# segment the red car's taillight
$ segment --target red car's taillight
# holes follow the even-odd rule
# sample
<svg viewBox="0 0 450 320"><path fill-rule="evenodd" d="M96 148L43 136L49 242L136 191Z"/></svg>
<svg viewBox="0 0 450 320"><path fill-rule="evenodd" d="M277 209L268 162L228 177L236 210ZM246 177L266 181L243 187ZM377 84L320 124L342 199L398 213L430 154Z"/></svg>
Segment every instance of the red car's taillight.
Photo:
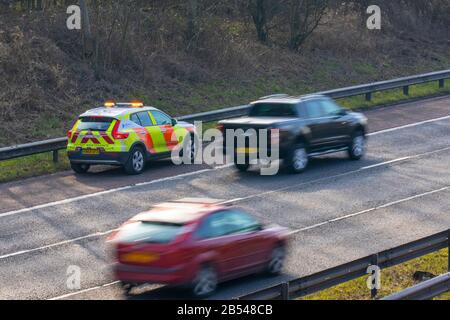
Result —
<svg viewBox="0 0 450 320"><path fill-rule="evenodd" d="M72 136L72 130L69 130L67 134L67 138L70 140Z"/></svg>
<svg viewBox="0 0 450 320"><path fill-rule="evenodd" d="M119 132L118 129L120 124L120 120L117 120L112 131L112 137L116 140L122 140L128 138L129 134L130 133Z"/></svg>

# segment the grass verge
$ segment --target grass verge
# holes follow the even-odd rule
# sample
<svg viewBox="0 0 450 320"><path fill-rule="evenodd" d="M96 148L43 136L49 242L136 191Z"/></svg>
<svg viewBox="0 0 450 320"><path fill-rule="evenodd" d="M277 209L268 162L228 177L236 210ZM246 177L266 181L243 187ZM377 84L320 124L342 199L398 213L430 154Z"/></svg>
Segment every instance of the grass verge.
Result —
<svg viewBox="0 0 450 320"><path fill-rule="evenodd" d="M429 96L437 94L450 93L450 81L446 81L443 88L438 88L437 82L433 82L410 86L408 96L404 96L402 88L382 91L373 93L371 101L366 101L364 96L358 96L343 98L337 100L341 105L349 109L364 108L395 103L404 100Z"/></svg>
<svg viewBox="0 0 450 320"><path fill-rule="evenodd" d="M51 153L34 155L10 160L0 161L0 183L29 177L52 173L68 169L70 166L65 152L61 149L60 154L60 159L58 163L53 163ZM409 92L409 96L404 95L402 89L396 89L373 93L371 101L366 101L364 96L358 96L338 99L338 102L343 106L349 109L367 108L375 106L388 104L402 101L407 99L424 97L437 94L450 92L450 81L446 81L444 88L438 88L437 83L434 82L410 86ZM203 130L215 127L216 122L212 122L203 124ZM281 88L274 88L277 92Z"/></svg>
<svg viewBox="0 0 450 320"><path fill-rule="evenodd" d="M429 272L435 275L439 275L448 272L448 250L444 249L437 252L426 255L393 267L388 268L381 271L381 289L379 290L377 299L399 292L418 283L414 280L413 276L416 271L422 271ZM301 300L371 300L370 290L366 286L367 277L365 276L330 288L301 298ZM450 300L450 293L446 293L436 298L437 299Z"/></svg>
<svg viewBox="0 0 450 320"><path fill-rule="evenodd" d="M65 150L60 150L58 154L60 160L56 163L53 162L52 153L45 153L39 154L18 158L8 160L0 161L0 183L18 179L42 175L70 169L70 165Z"/></svg>

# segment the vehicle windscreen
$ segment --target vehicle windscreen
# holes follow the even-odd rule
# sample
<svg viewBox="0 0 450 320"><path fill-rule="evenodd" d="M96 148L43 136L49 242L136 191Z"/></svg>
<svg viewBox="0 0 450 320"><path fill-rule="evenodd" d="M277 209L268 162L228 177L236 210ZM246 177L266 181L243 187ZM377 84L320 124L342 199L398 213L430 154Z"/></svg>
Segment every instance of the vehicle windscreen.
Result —
<svg viewBox="0 0 450 320"><path fill-rule="evenodd" d="M119 241L128 242L140 242L149 243L164 244L172 242L182 230L183 224L166 223L156 222L140 221L125 225L118 233L117 238Z"/></svg>
<svg viewBox="0 0 450 320"><path fill-rule="evenodd" d="M295 105L286 103L258 103L254 104L250 110L249 116L254 117L297 117L295 110Z"/></svg>
<svg viewBox="0 0 450 320"><path fill-rule="evenodd" d="M111 124L114 119L113 118L101 117L82 117L81 119L80 117L80 122L77 128L77 130L86 130L101 131L105 131L109 128Z"/></svg>

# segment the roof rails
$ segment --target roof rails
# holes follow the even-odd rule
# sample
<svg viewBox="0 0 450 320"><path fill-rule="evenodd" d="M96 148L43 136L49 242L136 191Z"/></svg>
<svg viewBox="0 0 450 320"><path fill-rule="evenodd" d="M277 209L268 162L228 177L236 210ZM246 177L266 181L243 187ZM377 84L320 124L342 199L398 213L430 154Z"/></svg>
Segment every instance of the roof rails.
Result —
<svg viewBox="0 0 450 320"><path fill-rule="evenodd" d="M314 98L318 98L325 97L324 95L320 94L304 94L306 95L302 95L295 98L301 99L305 99L305 100Z"/></svg>
<svg viewBox="0 0 450 320"><path fill-rule="evenodd" d="M265 97L260 97L259 100L263 100L273 98L286 98L291 96L287 94L271 94L273 95L263 96Z"/></svg>

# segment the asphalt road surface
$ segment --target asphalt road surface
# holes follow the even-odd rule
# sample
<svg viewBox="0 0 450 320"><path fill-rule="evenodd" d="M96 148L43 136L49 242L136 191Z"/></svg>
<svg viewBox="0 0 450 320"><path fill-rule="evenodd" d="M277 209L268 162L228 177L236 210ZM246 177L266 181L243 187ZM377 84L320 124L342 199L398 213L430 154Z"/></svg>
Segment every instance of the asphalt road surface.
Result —
<svg viewBox="0 0 450 320"><path fill-rule="evenodd" d="M119 169L102 168L81 178L67 172L9 183L0 185L0 299L125 299L108 268L109 260L105 248L105 237L115 228L132 216L159 202L185 197L208 197L232 200L264 221L290 227L294 233L284 274L273 279L258 275L222 284L213 299L227 299L278 283L283 280L299 277L450 228L450 97L367 111L371 132L367 156L361 161L349 161L344 153L325 156L313 160L306 174L292 175L282 172L275 176L260 176L256 170L240 175L232 167L174 166L167 161L158 162L139 177L128 177ZM169 299L186 298L186 292L155 285L136 289L130 299ZM81 290L67 289L67 268L73 264L81 268Z"/></svg>

